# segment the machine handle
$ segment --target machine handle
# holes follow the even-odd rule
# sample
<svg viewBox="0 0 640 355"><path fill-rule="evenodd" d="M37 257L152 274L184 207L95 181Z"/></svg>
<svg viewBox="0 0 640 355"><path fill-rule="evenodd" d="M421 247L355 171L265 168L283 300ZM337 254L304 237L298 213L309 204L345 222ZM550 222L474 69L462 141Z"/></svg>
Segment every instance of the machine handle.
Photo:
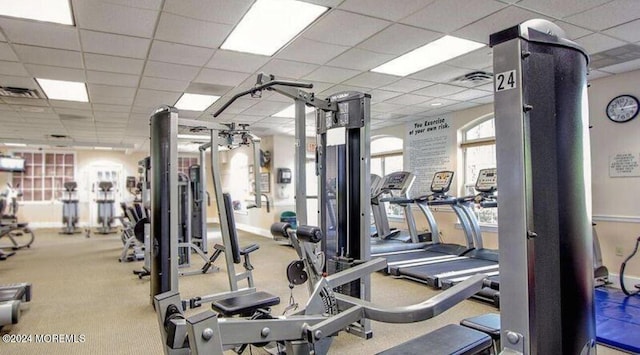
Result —
<svg viewBox="0 0 640 355"><path fill-rule="evenodd" d="M233 103L237 99L248 94L252 94L275 85L280 85L285 86L305 88L313 88L313 84L309 83L304 83L292 81L280 80L272 80L272 81L262 84L253 87L247 90L241 92L235 95L213 114L213 117L217 117Z"/></svg>

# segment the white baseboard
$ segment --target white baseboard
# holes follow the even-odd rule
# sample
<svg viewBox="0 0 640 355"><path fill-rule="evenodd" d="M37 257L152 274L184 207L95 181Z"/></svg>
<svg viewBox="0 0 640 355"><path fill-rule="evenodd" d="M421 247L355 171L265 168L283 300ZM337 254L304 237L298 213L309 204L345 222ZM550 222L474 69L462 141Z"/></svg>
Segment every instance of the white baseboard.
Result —
<svg viewBox="0 0 640 355"><path fill-rule="evenodd" d="M628 289L629 289L633 288L635 284L640 284L640 277L625 275L624 279L625 285ZM610 283L611 281L610 287L619 288L620 288L619 275L620 274L614 273L610 273L608 279Z"/></svg>
<svg viewBox="0 0 640 355"><path fill-rule="evenodd" d="M62 229L64 225L60 222L29 222L29 227L33 229L55 229L57 228ZM90 224L85 222L77 223L77 228L81 229L89 227L93 228L97 228L99 226L96 224ZM118 222L115 222L112 226L116 229L122 225Z"/></svg>

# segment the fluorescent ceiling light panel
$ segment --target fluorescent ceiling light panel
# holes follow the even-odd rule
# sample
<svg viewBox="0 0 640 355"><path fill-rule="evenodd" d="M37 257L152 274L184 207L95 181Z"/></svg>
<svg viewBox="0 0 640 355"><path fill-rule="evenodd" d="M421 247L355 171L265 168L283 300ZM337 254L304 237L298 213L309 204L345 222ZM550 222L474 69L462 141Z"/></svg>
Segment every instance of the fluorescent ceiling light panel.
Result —
<svg viewBox="0 0 640 355"><path fill-rule="evenodd" d="M210 136L206 135L196 135L182 134L178 134L177 137L179 139L191 140L202 141L208 141L210 140Z"/></svg>
<svg viewBox="0 0 640 355"><path fill-rule="evenodd" d="M293 118L295 118L295 104L291 105L277 113L273 114L272 117ZM315 108L307 106L305 106L305 115L314 112Z"/></svg>
<svg viewBox="0 0 640 355"><path fill-rule="evenodd" d="M24 143L4 143L5 146L18 147L24 147L27 145Z"/></svg>
<svg viewBox="0 0 640 355"><path fill-rule="evenodd" d="M95 149L93 150L100 150L109 151L114 149L111 147L103 147L97 146L93 148Z"/></svg>
<svg viewBox="0 0 640 355"><path fill-rule="evenodd" d="M196 94L184 93L179 99L174 106L181 110L200 111L204 111L216 101L220 98L219 96L207 95Z"/></svg>
<svg viewBox="0 0 640 355"><path fill-rule="evenodd" d="M38 83L45 93L48 99L72 101L87 102L89 101L85 83L81 82L77 82L46 79L36 78Z"/></svg>
<svg viewBox="0 0 640 355"><path fill-rule="evenodd" d="M405 76L454 58L482 47L484 44L472 41L451 36L446 36L429 43L412 51L392 60L373 69L370 71L400 76Z"/></svg>
<svg viewBox="0 0 640 355"><path fill-rule="evenodd" d="M73 25L73 19L69 0L0 0L0 15L49 22L58 23L68 25Z"/></svg>
<svg viewBox="0 0 640 355"><path fill-rule="evenodd" d="M289 0L258 0L252 6L222 45L221 49L231 50L262 55L271 56L291 40L329 8L299 1Z"/></svg>

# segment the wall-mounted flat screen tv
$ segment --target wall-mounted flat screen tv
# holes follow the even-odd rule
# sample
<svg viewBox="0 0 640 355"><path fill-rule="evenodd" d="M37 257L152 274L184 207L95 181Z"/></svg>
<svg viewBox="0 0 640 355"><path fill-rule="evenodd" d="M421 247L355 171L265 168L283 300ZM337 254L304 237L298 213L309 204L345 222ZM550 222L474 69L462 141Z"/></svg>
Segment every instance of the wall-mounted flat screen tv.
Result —
<svg viewBox="0 0 640 355"><path fill-rule="evenodd" d="M23 158L4 156L0 156L0 172L25 172L25 161Z"/></svg>

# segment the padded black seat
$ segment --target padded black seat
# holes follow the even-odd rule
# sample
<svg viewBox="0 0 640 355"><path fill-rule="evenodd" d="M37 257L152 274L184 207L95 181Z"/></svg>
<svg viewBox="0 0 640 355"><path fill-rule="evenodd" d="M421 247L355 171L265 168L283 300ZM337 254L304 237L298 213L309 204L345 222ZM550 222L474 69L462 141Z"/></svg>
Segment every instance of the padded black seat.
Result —
<svg viewBox="0 0 640 355"><path fill-rule="evenodd" d="M23 223L18 223L15 225L19 228L24 228L28 226L28 223L26 222L21 222Z"/></svg>
<svg viewBox="0 0 640 355"><path fill-rule="evenodd" d="M212 303L212 308L227 317L231 317L235 315L249 316L259 309L265 309L280 303L280 298L263 291L248 294L226 298Z"/></svg>
<svg viewBox="0 0 640 355"><path fill-rule="evenodd" d="M392 355L422 355L431 354L435 355L454 354L458 355L475 354L490 349L492 345L491 337L481 332L469 328L454 324L449 324L430 333L418 337L377 354Z"/></svg>
<svg viewBox="0 0 640 355"><path fill-rule="evenodd" d="M494 350L496 354L500 347L500 329L501 325L500 320L500 314L491 313L487 314L464 319L459 323L464 326L484 333L488 335L492 338L494 345Z"/></svg>

